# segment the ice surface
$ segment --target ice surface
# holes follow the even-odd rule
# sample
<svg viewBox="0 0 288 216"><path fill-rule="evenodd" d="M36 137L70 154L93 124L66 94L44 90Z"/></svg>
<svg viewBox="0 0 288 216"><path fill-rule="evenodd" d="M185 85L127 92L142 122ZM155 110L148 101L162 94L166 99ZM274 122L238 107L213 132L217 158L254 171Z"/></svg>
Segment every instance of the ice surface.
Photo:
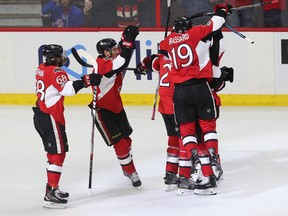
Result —
<svg viewBox="0 0 288 216"><path fill-rule="evenodd" d="M0 119L1 123L0 138L0 192L1 197L0 206L0 216L46 216L50 215L73 216L152 216L157 215L174 216L199 215L208 216L212 215L231 216L288 216L287 200L288 196L288 143L287 139L288 125L288 107L222 107L220 118L217 125L222 165L224 170L224 180L217 188L218 196L190 196L180 197L174 192L165 192L163 178L164 174L167 142L165 127L161 116L157 112L155 121L150 120L152 107L146 106L135 107L131 106L125 108L134 131L131 137L133 141L133 156L136 167L143 183L142 191L133 188L129 180L124 177L112 148L106 146L96 130L95 137L95 143L92 196L88 198L89 155L90 151L92 120L87 106L66 106L67 131L70 149L67 155L60 184L60 188L70 193L69 208L62 210L53 210L41 208L46 181L46 156L40 138L34 128L32 120L32 109L28 106L0 106Z"/></svg>

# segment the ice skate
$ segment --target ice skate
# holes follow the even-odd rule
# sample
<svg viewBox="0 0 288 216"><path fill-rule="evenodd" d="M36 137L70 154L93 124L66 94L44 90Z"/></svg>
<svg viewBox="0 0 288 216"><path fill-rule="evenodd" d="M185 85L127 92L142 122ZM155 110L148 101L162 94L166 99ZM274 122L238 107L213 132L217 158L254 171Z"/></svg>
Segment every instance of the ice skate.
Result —
<svg viewBox="0 0 288 216"><path fill-rule="evenodd" d="M179 189L178 188L178 178L176 174L172 172L167 171L164 178L165 186L165 191L168 192L175 190Z"/></svg>
<svg viewBox="0 0 288 216"><path fill-rule="evenodd" d="M128 174L124 171L123 170L124 176L125 176L129 178L130 179L133 186L134 187L138 189L139 190L141 190L141 187L142 183L138 174L136 173L138 172L135 172L129 175L130 174Z"/></svg>
<svg viewBox="0 0 288 216"><path fill-rule="evenodd" d="M212 158L212 168L214 175L214 176L216 179L217 183L221 183L219 182L223 181L224 177L223 179L223 171L220 164L217 159L218 158Z"/></svg>
<svg viewBox="0 0 288 216"><path fill-rule="evenodd" d="M194 187L192 183L191 179L189 179L183 176L180 176L179 179L177 194L177 195L181 196L185 196L193 194Z"/></svg>
<svg viewBox="0 0 288 216"><path fill-rule="evenodd" d="M49 187L44 198L43 208L49 208L60 209L67 208L67 202L69 202L65 199L61 198L60 193L58 188L53 188L49 189ZM66 197L68 193L63 193L62 196L65 195Z"/></svg>
<svg viewBox="0 0 288 216"><path fill-rule="evenodd" d="M197 161L196 164L195 163L192 167L192 170L191 175L192 183L195 185L199 184L202 180L203 175L200 162L201 161Z"/></svg>
<svg viewBox="0 0 288 216"><path fill-rule="evenodd" d="M215 190L216 186L217 187L215 178L214 176L210 176L206 177L204 176L203 175L202 180L199 184L195 185L194 194L199 195L215 195L217 194Z"/></svg>
<svg viewBox="0 0 288 216"><path fill-rule="evenodd" d="M68 200L69 196L69 193L67 192L62 191L59 189L59 185L57 188L55 188L60 197L60 198ZM46 195L51 189L52 191L52 186L51 188L47 182L46 187Z"/></svg>

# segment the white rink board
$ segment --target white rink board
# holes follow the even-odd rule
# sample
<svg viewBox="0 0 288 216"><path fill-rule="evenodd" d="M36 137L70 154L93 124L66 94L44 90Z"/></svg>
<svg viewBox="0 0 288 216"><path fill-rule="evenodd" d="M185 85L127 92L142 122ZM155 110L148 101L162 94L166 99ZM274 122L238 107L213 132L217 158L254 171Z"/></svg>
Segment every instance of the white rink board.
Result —
<svg viewBox="0 0 288 216"><path fill-rule="evenodd" d="M281 39L288 39L287 32L241 32L256 42L252 44L231 32L224 32L226 52L221 62L221 66L227 65L233 67L235 71L235 80L233 84L223 90L222 94L288 94L288 64L281 64ZM1 48L0 57L0 93L34 93L34 73L38 65L38 50L40 46L44 44L55 43L62 45L68 52L73 46L78 45L85 47L87 51L96 57L97 53L95 47L96 42L102 38L111 37L118 41L120 40L121 32L0 32L0 44ZM125 84L121 93L154 94L158 79L156 74L152 74L149 81L147 77L143 77L137 81L132 71L128 71L125 78ZM146 56L146 52L150 49L152 53L157 53L157 45L163 38L164 32L141 32L137 38L140 45L139 54L134 53L129 67L135 67L137 62ZM69 70L79 75L87 72L87 69L81 67L70 54L70 61ZM76 79L71 74L71 79ZM90 92L90 89L86 91Z"/></svg>

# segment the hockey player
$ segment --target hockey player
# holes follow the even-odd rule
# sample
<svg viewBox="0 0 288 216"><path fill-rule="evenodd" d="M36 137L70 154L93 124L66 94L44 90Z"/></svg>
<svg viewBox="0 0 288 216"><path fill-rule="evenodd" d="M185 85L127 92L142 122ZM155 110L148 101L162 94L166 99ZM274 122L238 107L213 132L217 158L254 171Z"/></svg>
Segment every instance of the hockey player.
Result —
<svg viewBox="0 0 288 216"><path fill-rule="evenodd" d="M155 54L150 57L146 57L139 63L134 71L135 74L141 74L146 75L148 70L152 70L159 73L159 103L158 110L161 114L165 125L168 138L168 142L165 172L165 191L167 192L177 190L177 195L189 195L193 193L193 187L192 183L190 179L191 167L191 163L190 159L187 155L185 150L175 121L173 103L174 84L169 81L169 72L171 68L171 62L169 58L163 54Z"/></svg>
<svg viewBox="0 0 288 216"><path fill-rule="evenodd" d="M132 139L130 137L132 130L125 111L120 94L123 78L123 70L128 66L135 47L135 39L139 33L139 28L136 26L128 26L123 31L121 40L118 48L116 40L110 38L106 38L99 41L96 46L99 55L96 60L98 67L99 74L104 75L101 84L97 87L96 116L95 123L98 130L102 136L106 144L113 147L124 174L126 176L131 180L133 186L140 189L141 184L142 184L133 162L131 150ZM92 103L91 101L90 107L92 107Z"/></svg>
<svg viewBox="0 0 288 216"><path fill-rule="evenodd" d="M174 95L173 98L176 122L179 125L181 137L187 154L192 160L199 159L201 164L204 177L201 183L195 186L194 193L198 195L215 195L216 181L213 175L209 154L205 154L199 155L198 150L196 129L195 122L199 122L201 130L204 135L204 142L206 146L211 145L218 145L216 126L216 116L214 99L211 93L207 80L211 80L213 76L209 48L211 45L211 40L205 40L218 32L225 22L226 16L230 13L231 5L219 4L215 6L215 15L208 21L207 25L201 25L192 27L191 19L187 17L180 17L175 20L174 25L174 31L163 40L160 44L160 49L167 51L172 63L170 75L170 81L175 83Z"/></svg>
<svg viewBox="0 0 288 216"><path fill-rule="evenodd" d="M221 58L223 57L225 51L223 41L223 35L220 30L213 38L208 38L208 40L212 40L212 45L210 48L210 58L212 63L213 79L209 83L214 98L216 110L216 119L219 117L220 113L221 100L217 93L222 90L225 86L227 81L233 82L234 76L234 72L233 68L227 67L225 66L221 68L219 67ZM200 127L197 121L196 123L196 129L198 140L198 147L199 147L198 151L201 155L205 151L210 154L211 162L214 176L216 181L223 180L222 176L223 172L220 161L220 156L218 148L218 143L211 142L207 147L203 142L204 138ZM201 178L200 161L195 161L192 165L192 177L193 181L197 184L201 182Z"/></svg>
<svg viewBox="0 0 288 216"><path fill-rule="evenodd" d="M45 59L44 63L40 64L36 71L36 93L37 99L35 108L33 106L34 115L33 119L35 128L42 139L45 151L47 152L47 177L46 192L44 198L44 203L43 207L52 208L63 208L67 207L67 198L69 197L69 193L59 190L59 183L66 154L68 151L68 143L65 128L64 105L64 97L75 95L80 89L88 87L91 84L96 86L99 85L102 76L97 74L84 75L81 80L71 81L68 77L67 73L61 68L66 62L68 60L65 52L61 46L56 44L45 45L43 49L43 55Z"/></svg>

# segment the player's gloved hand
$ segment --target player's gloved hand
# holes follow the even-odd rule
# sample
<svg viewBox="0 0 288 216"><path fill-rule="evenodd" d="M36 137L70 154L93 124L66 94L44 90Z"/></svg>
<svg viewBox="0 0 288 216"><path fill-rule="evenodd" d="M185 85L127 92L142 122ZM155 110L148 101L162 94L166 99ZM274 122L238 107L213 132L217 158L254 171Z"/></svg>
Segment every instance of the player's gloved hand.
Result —
<svg viewBox="0 0 288 216"><path fill-rule="evenodd" d="M221 72L222 70L225 74L225 76L224 81L228 81L232 83L234 80L234 69L231 67L227 67L225 66L221 68Z"/></svg>
<svg viewBox="0 0 288 216"><path fill-rule="evenodd" d="M136 38L139 33L139 27L137 26L136 26L131 25L127 26L124 30L122 34L121 40L122 42L122 46L129 48L134 48L134 43Z"/></svg>
<svg viewBox="0 0 288 216"><path fill-rule="evenodd" d="M102 75L94 73L90 73L92 74L87 74L81 77L82 80L84 85L86 88L90 86L90 85L94 86L98 86L101 83Z"/></svg>
<svg viewBox="0 0 288 216"><path fill-rule="evenodd" d="M233 12L232 10L232 6L228 4L220 3L222 4L217 4L214 8L215 14L221 16L225 18Z"/></svg>
<svg viewBox="0 0 288 216"><path fill-rule="evenodd" d="M139 33L139 27L137 26L130 25L128 26L124 29L124 30L122 34L122 39L130 42L134 42L136 38Z"/></svg>
<svg viewBox="0 0 288 216"><path fill-rule="evenodd" d="M147 73L147 69L151 69L151 58L149 57L145 57L137 66L135 70L134 69L134 73L135 75L139 74L146 75Z"/></svg>

